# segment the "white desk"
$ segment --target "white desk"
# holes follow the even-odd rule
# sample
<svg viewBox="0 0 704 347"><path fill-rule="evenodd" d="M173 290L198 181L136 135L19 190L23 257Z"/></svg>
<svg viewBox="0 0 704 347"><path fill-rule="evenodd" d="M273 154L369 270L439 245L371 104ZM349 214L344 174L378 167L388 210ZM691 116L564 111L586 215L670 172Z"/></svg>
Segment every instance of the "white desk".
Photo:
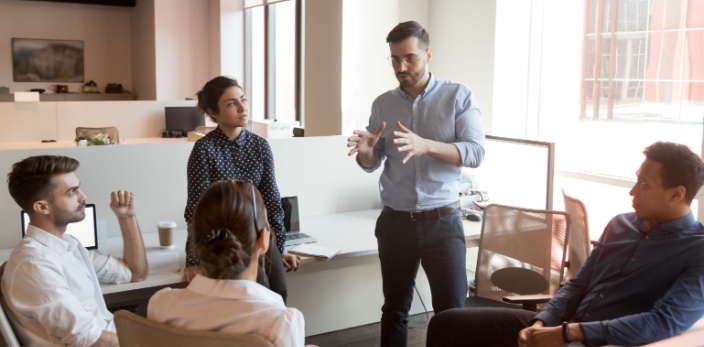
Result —
<svg viewBox="0 0 704 347"><path fill-rule="evenodd" d="M358 211L301 217L301 230L318 239L320 245L340 248L342 251L331 260L325 260L308 257L304 258L298 272L287 274L289 305L302 311L306 321L306 336L379 321L382 298L380 268L378 263L376 239L374 235L375 225L380 209ZM172 273L149 274L145 281L115 285L101 285L109 307L140 306L140 311L145 309L146 301L153 292L165 286L185 286L181 281L182 271ZM112 237L99 247L101 252L122 256L122 237ZM468 246L475 244L480 235L481 223L463 221ZM185 252L186 230L176 230L174 250L179 252L179 263L185 265ZM417 285L426 305L430 305L429 287L421 270L417 279ZM143 237L147 250L158 249L158 233L144 233ZM6 261L11 249L0 250L0 261ZM421 309L415 300L411 313L418 313Z"/></svg>

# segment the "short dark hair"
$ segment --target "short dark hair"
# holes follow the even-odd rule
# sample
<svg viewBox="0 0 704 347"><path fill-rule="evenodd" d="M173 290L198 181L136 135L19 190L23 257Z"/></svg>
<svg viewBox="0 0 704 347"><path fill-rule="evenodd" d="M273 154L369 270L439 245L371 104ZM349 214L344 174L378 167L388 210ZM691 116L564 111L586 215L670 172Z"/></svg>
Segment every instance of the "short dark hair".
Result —
<svg viewBox="0 0 704 347"><path fill-rule="evenodd" d="M661 163L661 169L660 174L663 187L668 188L673 188L678 186L682 186L686 189L685 198L686 203L690 204L701 187L704 183L704 163L700 157L685 145L669 142L657 142L645 148L643 152L647 159Z"/></svg>
<svg viewBox="0 0 704 347"><path fill-rule="evenodd" d="M417 37L419 41L424 44L427 48L430 43L429 33L423 26L418 23L414 21L409 21L400 23L393 28L389 33L386 38L386 43L398 43L412 37Z"/></svg>
<svg viewBox="0 0 704 347"><path fill-rule="evenodd" d="M209 109L219 113L219 104L218 104L220 97L224 94L226 90L232 87L237 87L242 88L238 83L238 82L235 78L224 76L219 76L212 79L205 84L201 90L196 93L198 101L197 106L203 111L207 113ZM208 113L208 115L215 123L217 121Z"/></svg>
<svg viewBox="0 0 704 347"><path fill-rule="evenodd" d="M239 180L220 180L212 184L202 195L195 208L189 232L194 244L195 253L205 271L207 277L215 279L234 279L238 276L250 265L259 233L254 224L254 219L259 226L268 227L265 215L265 206L259 191L248 182ZM252 191L254 191L257 214L253 219L254 211L252 197Z"/></svg>
<svg viewBox="0 0 704 347"><path fill-rule="evenodd" d="M32 213L34 203L39 200L46 200L53 201L53 196L50 191L55 187L52 181L52 177L58 175L75 172L78 168L80 164L77 160L69 157L49 155L32 156L14 164L11 171L7 176L8 188L10 194L18 205L28 213Z"/></svg>

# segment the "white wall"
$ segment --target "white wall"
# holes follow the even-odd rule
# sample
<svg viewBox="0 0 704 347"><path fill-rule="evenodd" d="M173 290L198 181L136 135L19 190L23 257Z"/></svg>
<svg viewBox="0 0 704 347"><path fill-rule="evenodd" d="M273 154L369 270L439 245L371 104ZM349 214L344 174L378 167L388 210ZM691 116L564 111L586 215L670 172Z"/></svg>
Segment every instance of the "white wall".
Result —
<svg viewBox="0 0 704 347"><path fill-rule="evenodd" d="M385 37L397 23L409 20L415 20L427 27L431 35L431 45L434 55L430 70L438 76L467 84L473 91L484 117L484 125L487 130L491 129L494 86L493 81L496 1L423 0L391 1L353 0L310 0L306 2L305 53L305 120L306 136L348 134L367 125L372 101L379 95L398 86L392 68L386 60L389 54Z"/></svg>
<svg viewBox="0 0 704 347"><path fill-rule="evenodd" d="M131 25L131 7L121 7L30 1L0 0L0 63L0 86L7 86L12 91L24 91L34 88L46 88L50 85L59 83L68 85L71 92L80 92L83 83L42 82L13 82L11 38L26 38L68 40L79 40L84 42L85 62L84 75L85 81L94 80L103 92L107 83L121 83L126 89L131 90L132 85L130 29Z"/></svg>
<svg viewBox="0 0 704 347"><path fill-rule="evenodd" d="M138 214L142 232L156 232L155 224L162 219L173 219L183 228L185 223L183 216L187 193L186 164L194 143L189 142L80 147L54 148L47 144L45 148L0 150L0 171L5 175L10 172L12 164L32 155L53 154L71 156L82 162L78 174L82 189L88 196L88 201L98 204L98 218L106 221L108 236L119 236L119 227L107 204L110 191L117 189L133 190L137 194ZM301 216L307 216L379 208L378 178L381 170L370 174L361 170L352 158L347 157L346 137L342 136L298 138L270 140L276 164L276 177L282 195L298 195ZM9 195L7 185L3 183L0 187L0 249L13 247L21 238L19 208ZM321 165L320 158L325 158L325 165Z"/></svg>
<svg viewBox="0 0 704 347"><path fill-rule="evenodd" d="M433 50L433 61L431 65L431 71L440 77L467 84L475 95L478 106L482 112L485 131L491 133L491 120L494 113L493 109L494 79L494 61L496 13L496 0L432 0L430 7L430 24L431 46Z"/></svg>
<svg viewBox="0 0 704 347"><path fill-rule="evenodd" d="M342 112L341 133L349 135L356 129L363 129L367 126L373 100L381 94L398 86L398 82L394 75L393 69L388 62L389 48L385 40L387 35L398 23L413 20L429 28L431 24L429 16L430 1L426 0L383 1L367 0L344 0L342 30L342 68L340 72L342 76L341 103Z"/></svg>

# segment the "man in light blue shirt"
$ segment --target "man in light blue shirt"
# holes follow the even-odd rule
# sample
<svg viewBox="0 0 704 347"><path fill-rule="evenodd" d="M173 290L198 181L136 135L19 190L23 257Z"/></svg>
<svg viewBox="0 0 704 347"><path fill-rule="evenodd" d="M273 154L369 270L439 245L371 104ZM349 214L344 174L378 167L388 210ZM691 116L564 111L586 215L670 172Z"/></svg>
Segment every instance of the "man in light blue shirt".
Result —
<svg viewBox="0 0 704 347"><path fill-rule="evenodd" d="M484 136L480 112L470 90L464 85L437 78L430 73L428 65L432 57L428 32L418 23L412 21L398 24L387 36L391 54L389 58L400 86L377 97L374 101L367 131L356 130L348 140L349 156L357 153L356 160L365 171L372 172L385 163L380 179L383 208L374 232L377 238L383 282L384 302L381 321L381 346L406 346L408 314L413 297L413 286L418 267L421 262L429 280L435 314L447 309L463 306L466 298L467 284L465 265L466 249L461 218L457 210L462 166L478 168L484 157Z"/></svg>

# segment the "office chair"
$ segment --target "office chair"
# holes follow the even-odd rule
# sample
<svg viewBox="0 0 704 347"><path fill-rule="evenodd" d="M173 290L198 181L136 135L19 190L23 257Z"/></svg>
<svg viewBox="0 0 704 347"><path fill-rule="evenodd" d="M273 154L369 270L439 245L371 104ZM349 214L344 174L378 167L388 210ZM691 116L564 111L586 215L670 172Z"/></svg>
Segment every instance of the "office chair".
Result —
<svg viewBox="0 0 704 347"><path fill-rule="evenodd" d="M204 135L208 133L216 128L215 126L197 126L194 131L194 132L199 133Z"/></svg>
<svg viewBox="0 0 704 347"><path fill-rule="evenodd" d="M163 346L180 347L188 347L192 346L209 347L243 346L252 347L274 347L274 344L262 336L253 334L242 334L207 331L188 330L163 324L146 318L125 310L120 310L113 314L119 342L121 346L142 347L159 347Z"/></svg>
<svg viewBox="0 0 704 347"><path fill-rule="evenodd" d="M559 288L563 278L567 240L569 227L569 216L563 211L538 210L494 204L489 204L483 211L483 221L475 276L465 307L509 307L536 310L538 304L548 301L545 297L554 294ZM526 300L525 296L541 294L541 298Z"/></svg>
<svg viewBox="0 0 704 347"><path fill-rule="evenodd" d="M570 217L571 222L569 232L568 255L568 260L566 265L565 282L577 273L586 260L590 253L591 245L588 227L588 218L586 208L582 201L570 196L563 187L562 192L564 200L565 211Z"/></svg>
<svg viewBox="0 0 704 347"><path fill-rule="evenodd" d="M2 308L0 311L0 331L2 335L2 340L0 340L0 346L13 347L20 347L20 344L5 313L7 308L2 292L0 290L0 301ZM0 267L0 280L4 273L6 263L3 263Z"/></svg>
<svg viewBox="0 0 704 347"><path fill-rule="evenodd" d="M117 127L101 127L97 128L81 127L77 127L75 131L76 133L76 138L83 137L88 138L86 137L95 136L101 134L106 134L111 141L112 144L118 144L120 139L119 134Z"/></svg>
<svg viewBox="0 0 704 347"><path fill-rule="evenodd" d="M194 131L188 132L188 134L187 141L192 142L194 142L206 135L208 133L215 129L215 127L203 126L197 126Z"/></svg>

